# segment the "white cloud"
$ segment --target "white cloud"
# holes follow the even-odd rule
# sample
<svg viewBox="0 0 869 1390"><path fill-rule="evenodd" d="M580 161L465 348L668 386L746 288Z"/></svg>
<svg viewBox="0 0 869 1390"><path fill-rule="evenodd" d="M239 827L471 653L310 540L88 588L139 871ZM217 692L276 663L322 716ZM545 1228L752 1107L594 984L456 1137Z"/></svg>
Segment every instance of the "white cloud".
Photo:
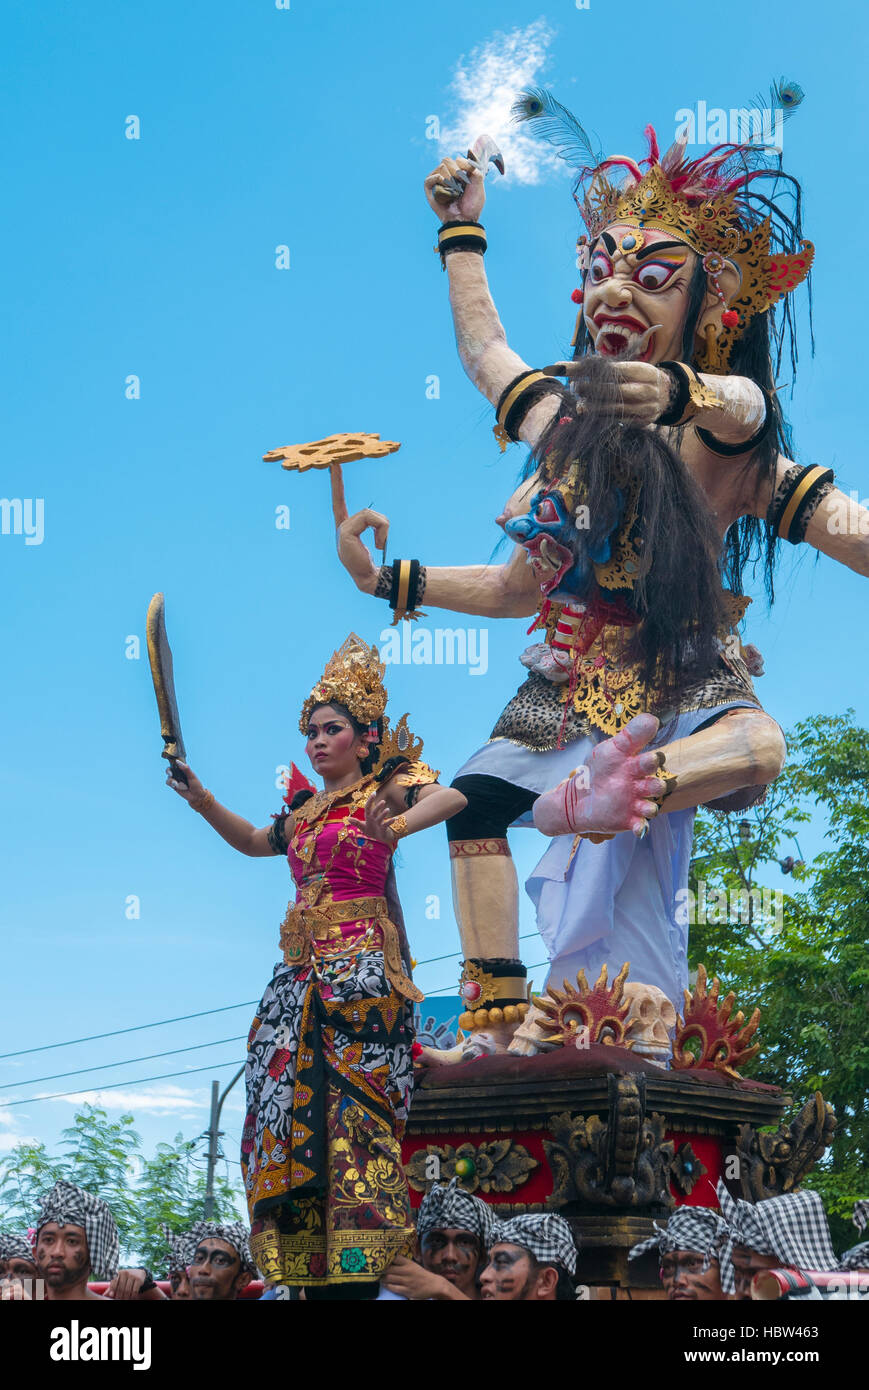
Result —
<svg viewBox="0 0 869 1390"><path fill-rule="evenodd" d="M565 169L564 162L541 141L530 134L527 127L513 123L510 108L518 92L524 88L541 85L541 75L548 62L548 51L555 32L542 17L527 26L506 33L498 32L459 60L450 89L455 105L455 115L441 125L441 153L447 155L464 154L471 142L480 134L489 134L497 141L504 156L507 178L523 184L538 184L547 173Z"/></svg>
<svg viewBox="0 0 869 1390"><path fill-rule="evenodd" d="M7 1153L20 1143L32 1145L38 1142L36 1136L14 1133L5 1133L0 1135L0 1153Z"/></svg>
<svg viewBox="0 0 869 1390"><path fill-rule="evenodd" d="M57 1098L72 1107L78 1107L85 1102L109 1111L115 1110L154 1114L158 1116L175 1115L181 1118L198 1118L193 1112L207 1109L210 1103L204 1091L194 1092L181 1087L172 1085L161 1088L146 1088L127 1091L120 1089L83 1091ZM42 1093L47 1097L53 1093Z"/></svg>

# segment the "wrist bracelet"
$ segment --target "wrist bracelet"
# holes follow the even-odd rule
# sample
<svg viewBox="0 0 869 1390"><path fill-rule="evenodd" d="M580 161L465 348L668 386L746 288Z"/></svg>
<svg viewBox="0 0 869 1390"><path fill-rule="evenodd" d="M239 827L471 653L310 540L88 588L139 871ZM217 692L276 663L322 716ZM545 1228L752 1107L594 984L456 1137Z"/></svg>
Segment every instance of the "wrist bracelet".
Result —
<svg viewBox="0 0 869 1390"><path fill-rule="evenodd" d="M156 1287L156 1283L151 1272L146 1268L142 1267L145 1275L145 1279L139 1290L140 1294L149 1292Z"/></svg>
<svg viewBox="0 0 869 1390"><path fill-rule="evenodd" d="M393 833L396 837L396 839L400 839L408 833L405 814L401 813L390 820L388 824Z"/></svg>
<svg viewBox="0 0 869 1390"><path fill-rule="evenodd" d="M721 403L717 396L703 383L692 367L678 361L664 361L656 364L659 369L667 372L676 385L676 394L668 408L657 417L655 425L678 426L687 423L702 410L721 408Z"/></svg>
<svg viewBox="0 0 869 1390"><path fill-rule="evenodd" d="M471 251L483 256L487 248L487 240L484 226L474 221L457 220L442 224L438 236L438 244L435 249L441 258L442 268L445 269L446 256L454 251Z"/></svg>
<svg viewBox="0 0 869 1390"><path fill-rule="evenodd" d="M801 543L808 523L821 500L832 488L834 477L833 470L824 468L819 465L802 468L795 464L785 474L775 493L767 513L767 522L779 537L793 544Z"/></svg>
<svg viewBox="0 0 869 1390"><path fill-rule="evenodd" d="M388 601L394 613L392 627L404 619L413 620L426 616L418 607L425 589L425 571L418 560L395 560L391 567L384 567L390 577Z"/></svg>
<svg viewBox="0 0 869 1390"><path fill-rule="evenodd" d="M195 800L189 800L188 804L193 810L201 813L208 809L215 801L214 793L207 789L203 791L202 795Z"/></svg>

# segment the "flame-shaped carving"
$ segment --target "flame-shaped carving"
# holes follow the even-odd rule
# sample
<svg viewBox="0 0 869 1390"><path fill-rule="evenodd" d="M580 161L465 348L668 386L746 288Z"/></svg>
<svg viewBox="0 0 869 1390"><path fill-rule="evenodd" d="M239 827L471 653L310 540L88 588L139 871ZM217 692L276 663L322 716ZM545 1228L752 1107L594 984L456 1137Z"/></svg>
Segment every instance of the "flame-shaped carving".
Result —
<svg viewBox="0 0 869 1390"><path fill-rule="evenodd" d="M563 980L563 991L549 984L545 993L534 1000L544 1015L537 1020L541 1028L551 1030L552 1035L546 1038L547 1042L584 1048L595 1042L630 1048L634 1045L626 1039L626 1021L630 1008L630 1001L623 1001L624 986L630 965L626 961L611 985L607 985L607 965L603 966L594 987L589 988L584 971L580 970L576 976L578 989Z"/></svg>
<svg viewBox="0 0 869 1390"><path fill-rule="evenodd" d="M671 1067L677 1070L711 1068L735 1080L741 1079L736 1067L756 1055L760 1049L760 1043L749 1044L758 1027L761 1012L756 1007L747 1024L741 1010L731 1017L736 995L730 991L719 1005L720 982L715 976L707 991L707 970L701 963L698 967L696 984L693 993L684 990L685 1008L684 1021L678 1017ZM701 1049L698 1057L686 1049L685 1042L693 1037L699 1041Z"/></svg>

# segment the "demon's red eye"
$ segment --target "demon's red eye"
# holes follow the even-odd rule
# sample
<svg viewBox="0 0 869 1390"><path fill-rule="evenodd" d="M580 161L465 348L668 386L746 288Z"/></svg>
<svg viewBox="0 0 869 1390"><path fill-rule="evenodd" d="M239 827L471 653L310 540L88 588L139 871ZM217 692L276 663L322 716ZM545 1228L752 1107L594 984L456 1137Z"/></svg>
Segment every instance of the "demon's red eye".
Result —
<svg viewBox="0 0 869 1390"><path fill-rule="evenodd" d="M554 504L550 498L543 498L537 505L535 509L535 519L542 524L549 524L556 523L559 519L557 510Z"/></svg>

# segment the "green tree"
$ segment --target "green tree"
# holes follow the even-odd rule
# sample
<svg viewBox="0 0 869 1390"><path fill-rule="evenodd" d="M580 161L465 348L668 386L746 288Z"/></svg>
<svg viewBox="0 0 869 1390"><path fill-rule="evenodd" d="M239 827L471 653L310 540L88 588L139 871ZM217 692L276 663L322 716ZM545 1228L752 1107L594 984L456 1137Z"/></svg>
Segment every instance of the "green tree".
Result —
<svg viewBox="0 0 869 1390"><path fill-rule="evenodd" d="M50 1158L43 1142L31 1144L20 1143L14 1147L6 1158L0 1161L0 1229L22 1233L35 1224L39 1200L57 1181L66 1176L64 1160Z"/></svg>
<svg viewBox="0 0 869 1390"><path fill-rule="evenodd" d="M822 1193L839 1245L854 1243L855 1233L848 1221L853 1200L869 1194L869 893L869 803L869 732L855 725L852 710L839 717L817 716L800 722L788 737L790 760L761 806L746 814L697 816L691 879L696 904L690 942L691 964L701 963L737 993L737 1004L746 1012L761 1007L760 1054L744 1071L789 1091L798 1107L818 1088L837 1111L838 1125L830 1151L806 1183ZM813 862L783 878L776 862L798 826L815 813L825 817L827 847ZM772 885L783 897L764 914L764 896L762 874L775 875Z"/></svg>
<svg viewBox="0 0 869 1390"><path fill-rule="evenodd" d="M58 1154L50 1158L44 1144L18 1144L0 1163L0 1229L23 1231L36 1224L40 1198L60 1179L68 1180L106 1200L118 1225L122 1262L136 1265L143 1263L157 1272L165 1269L166 1247L163 1226L179 1233L203 1216L206 1180L202 1139L187 1140L179 1133L172 1144L161 1143L151 1158L141 1156L141 1140L129 1113L111 1121L105 1111L88 1104L75 1114L72 1126L63 1132ZM226 1167L214 1176L215 1220L237 1220L244 1205Z"/></svg>
<svg viewBox="0 0 869 1390"><path fill-rule="evenodd" d="M134 1167L133 1161L141 1150L141 1137L135 1129L133 1115L123 1114L116 1120L110 1120L106 1111L89 1103L74 1115L73 1124L62 1132L61 1147L66 1159L66 1177L80 1187L99 1196L107 1203L116 1221L122 1251L128 1251L136 1240L140 1217L135 1199L129 1187Z"/></svg>
<svg viewBox="0 0 869 1390"><path fill-rule="evenodd" d="M174 1233L181 1233L203 1217L206 1189L206 1156L204 1151L197 1153L198 1140L186 1140L180 1132L172 1144L160 1143L153 1158L144 1160L135 1195L140 1214L136 1248L139 1256L149 1268L156 1270L165 1268L166 1253L165 1226ZM214 1220L231 1222L239 1219L237 1192L227 1174L216 1172L214 1183Z"/></svg>

